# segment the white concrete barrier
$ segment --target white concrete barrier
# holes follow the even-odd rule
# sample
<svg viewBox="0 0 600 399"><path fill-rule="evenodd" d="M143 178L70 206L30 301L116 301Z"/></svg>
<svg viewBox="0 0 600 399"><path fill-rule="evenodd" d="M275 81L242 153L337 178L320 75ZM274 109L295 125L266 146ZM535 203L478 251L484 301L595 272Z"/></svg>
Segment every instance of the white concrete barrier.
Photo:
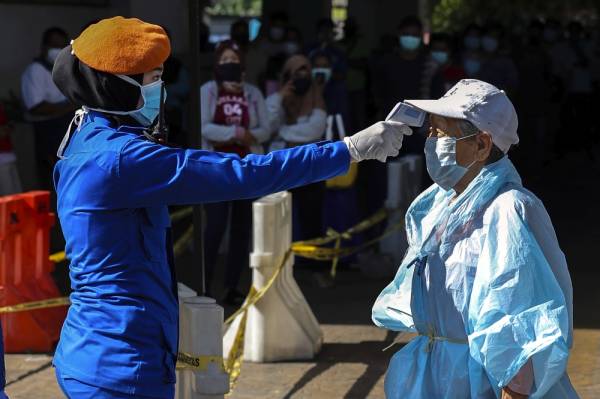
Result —
<svg viewBox="0 0 600 399"><path fill-rule="evenodd" d="M223 309L212 298L195 296L195 292L182 284L179 284L180 310L180 325L179 352L196 357L202 357L221 358L223 353L222 341ZM177 370L176 399L222 399L229 390L229 377L222 367L222 361L207 362L206 367L200 370L193 369Z"/></svg>
<svg viewBox="0 0 600 399"><path fill-rule="evenodd" d="M293 257L292 255L271 288L255 305L249 308L245 334L244 360L255 362L265 362L310 359L320 350L323 340L323 334L317 321L293 276ZM253 270L253 286L258 289L262 288L273 274L291 245L292 225L292 199L290 193L282 192L256 200L253 205L254 248L250 258L250 265ZM224 337L225 355L232 346L241 319L241 314L227 330Z"/></svg>
<svg viewBox="0 0 600 399"><path fill-rule="evenodd" d="M191 391L191 384L192 372L189 370L176 370L176 387L175 398L180 399L187 398L185 391ZM182 283L178 282L179 314L179 341L181 347L182 337L182 329L181 327L183 323L183 302L185 299L197 296L197 292L186 285Z"/></svg>

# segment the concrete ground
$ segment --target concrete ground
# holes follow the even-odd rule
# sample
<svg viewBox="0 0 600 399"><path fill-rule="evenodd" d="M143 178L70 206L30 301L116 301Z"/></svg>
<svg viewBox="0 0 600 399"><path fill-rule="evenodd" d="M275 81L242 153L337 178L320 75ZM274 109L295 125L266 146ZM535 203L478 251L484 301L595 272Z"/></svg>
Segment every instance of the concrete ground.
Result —
<svg viewBox="0 0 600 399"><path fill-rule="evenodd" d="M368 279L358 270L341 271L333 287L319 289L310 270L296 270L297 279L324 331L325 341L321 352L313 361L264 364L244 363L239 381L230 399L261 398L268 399L295 398L327 399L344 398L384 398L383 383L387 364L398 346L386 351L381 351L396 338L395 334L374 327L370 320L370 309L375 298L388 281L381 279ZM543 200L551 216L562 248L567 256L574 286L575 329L574 346L568 366L570 377L581 398L600 398L600 288L600 272L598 251L600 240L600 171L581 153L574 153L564 160L546 165L542 172L525 179L525 184ZM6 355L7 392L12 399L54 399L63 397L56 384L49 355Z"/></svg>

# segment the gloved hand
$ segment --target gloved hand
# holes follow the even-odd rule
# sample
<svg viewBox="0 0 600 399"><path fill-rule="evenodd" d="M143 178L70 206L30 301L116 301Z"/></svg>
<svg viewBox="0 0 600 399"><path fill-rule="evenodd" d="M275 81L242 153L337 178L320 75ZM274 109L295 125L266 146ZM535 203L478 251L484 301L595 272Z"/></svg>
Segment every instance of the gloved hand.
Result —
<svg viewBox="0 0 600 399"><path fill-rule="evenodd" d="M381 162L385 162L387 158L397 156L402 145L403 135L412 135L412 129L404 123L389 121L380 121L349 137L343 138L349 150L351 157L354 162L358 162L371 159L376 159Z"/></svg>

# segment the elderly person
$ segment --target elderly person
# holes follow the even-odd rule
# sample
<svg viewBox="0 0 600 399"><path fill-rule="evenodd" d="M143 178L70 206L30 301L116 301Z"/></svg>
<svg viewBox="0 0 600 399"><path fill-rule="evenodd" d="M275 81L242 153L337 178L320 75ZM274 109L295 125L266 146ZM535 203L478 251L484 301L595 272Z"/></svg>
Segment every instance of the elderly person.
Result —
<svg viewBox="0 0 600 399"><path fill-rule="evenodd" d="M427 168L434 184L417 198L406 212L406 224L409 249L392 283L383 290L373 308L373 320L377 325L391 330L416 332L420 334L392 357L384 386L388 398L558 398L577 398L566 373L566 366L572 342L572 286L565 258L559 247L550 219L541 201L522 186L520 177L506 154L511 146L518 143L516 111L504 92L489 84L478 80L461 80L439 100L413 100L408 103L430 114L430 132L425 147Z"/></svg>

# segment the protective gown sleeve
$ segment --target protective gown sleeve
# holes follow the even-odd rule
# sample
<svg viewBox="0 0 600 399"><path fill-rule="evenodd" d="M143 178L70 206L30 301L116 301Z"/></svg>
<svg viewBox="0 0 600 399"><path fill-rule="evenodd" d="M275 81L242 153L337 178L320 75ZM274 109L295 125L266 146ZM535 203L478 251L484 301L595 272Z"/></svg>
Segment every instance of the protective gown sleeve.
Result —
<svg viewBox="0 0 600 399"><path fill-rule="evenodd" d="M200 150L173 148L156 144L145 140L136 138L127 143L118 155L117 183L123 195L112 200L116 207L143 207L164 205L189 204L257 198L272 193L330 178L347 172L350 162L350 156L346 145L342 142L330 143L324 142L273 152L267 155L251 155L241 158L235 154L225 154Z"/></svg>
<svg viewBox="0 0 600 399"><path fill-rule="evenodd" d="M372 320L374 324L380 327L395 331L412 332L416 332L410 306L413 275L415 267L407 267L408 264L413 262L415 257L414 251L409 248L405 259L399 268L394 279L389 285L385 287L376 300L372 309Z"/></svg>
<svg viewBox="0 0 600 399"><path fill-rule="evenodd" d="M477 270L471 295L468 316L468 338L471 357L482 366L493 385L498 389L507 385L528 360L532 360L534 380L531 398L541 397L560 379L565 371L569 353L568 344L570 337L568 309L563 292L529 225L536 221L524 219L527 206L542 206L508 192L498 197L490 207L484 218L484 225L488 230L477 265Z"/></svg>

